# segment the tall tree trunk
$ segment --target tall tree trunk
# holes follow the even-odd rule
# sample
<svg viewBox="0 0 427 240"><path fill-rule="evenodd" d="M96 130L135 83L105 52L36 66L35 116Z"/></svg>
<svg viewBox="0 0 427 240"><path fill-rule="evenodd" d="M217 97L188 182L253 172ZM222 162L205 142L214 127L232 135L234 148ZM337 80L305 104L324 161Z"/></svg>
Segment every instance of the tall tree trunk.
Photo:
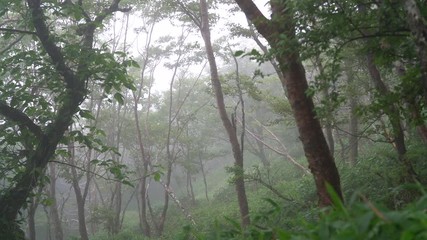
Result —
<svg viewBox="0 0 427 240"><path fill-rule="evenodd" d="M161 235L163 232L168 210L169 204L169 194L168 190L170 187L172 171L172 163L173 162L169 161L167 169L166 178L165 188L164 193L164 203L160 219L158 225L158 235Z"/></svg>
<svg viewBox="0 0 427 240"><path fill-rule="evenodd" d="M83 240L89 240L89 236L87 231L85 213L85 199L79 184L79 179L77 171L74 167L70 167L71 175L71 180L75 195L76 199L79 229L80 237ZM73 166L77 165L76 164L75 159L75 152L74 143L70 141L68 145L68 151L70 155L69 159L69 163Z"/></svg>
<svg viewBox="0 0 427 240"><path fill-rule="evenodd" d="M358 153L358 117L356 113L357 101L355 96L350 96L350 111L349 132L349 162L351 166L353 166L357 163Z"/></svg>
<svg viewBox="0 0 427 240"><path fill-rule="evenodd" d="M416 174L413 168L412 164L409 160L405 155L407 151L405 143L405 139L404 132L400 118L399 109L393 104L384 107L385 112L390 122L393 134L393 144L396 150L399 159L406 169L406 173L409 181L416 179ZM389 94L389 90L383 81L380 73L374 61L374 55L372 52L367 54L367 65L369 73L374 84L375 88L381 96L386 96Z"/></svg>
<svg viewBox="0 0 427 240"><path fill-rule="evenodd" d="M146 71L147 71L151 56L150 51L153 31L157 22L157 18L151 24L147 32L146 43L144 49L143 65L141 67L140 83L137 91L132 92L134 100L133 112L134 114L139 151L139 155L141 159L142 167L142 172L140 169L140 176L138 196L140 225L141 230L146 237L151 237L151 227L148 221L147 208L149 206L148 195L148 172L151 159L150 158L149 150L144 141L148 138L149 134L148 129L148 124L147 120L150 114L151 102L151 96L152 82L148 84L148 96L146 104L147 105L147 109L145 113L144 126L145 132L142 131L140 123L142 120L139 115L138 106L142 102L140 102L143 97L143 92L142 92L146 78ZM146 138L146 139L143 139L143 133ZM154 71L155 67L151 70Z"/></svg>
<svg viewBox="0 0 427 240"><path fill-rule="evenodd" d="M206 0L200 0L200 13L201 19L200 28L201 34L205 44L205 48L210 68L211 81L213 89L215 93L217 105L220 117L228 136L231 146L235 163L234 161L235 173L235 187L237 194L239 207L242 226L244 227L250 225L249 208L246 193L243 174L243 156L236 131L235 125L233 125L227 114L225 106L223 94L213 49L211 41L210 32L208 12L208 6Z"/></svg>
<svg viewBox="0 0 427 240"><path fill-rule="evenodd" d="M139 123L138 102L136 97L134 97L135 101L134 106L134 111L138 142L139 147L140 155L142 159L142 165L143 163L141 177L139 183L139 202L140 210L139 214L140 218L140 226L145 236L150 237L151 235L151 229L147 219L147 177L148 173L149 159L145 152L144 144L142 138L142 132Z"/></svg>
<svg viewBox="0 0 427 240"><path fill-rule="evenodd" d="M193 187L192 181L192 177L190 171L188 170L186 171L187 179L187 196L190 197L191 201L192 204L194 205L196 203L195 198Z"/></svg>
<svg viewBox="0 0 427 240"><path fill-rule="evenodd" d="M412 118L410 122L410 123L414 123L415 122L418 134L423 142L423 143L427 145L427 127L424 120L423 120L421 107L418 105L420 105L417 101L416 96L407 96L409 97L405 100L407 105L411 112ZM394 63L396 72L398 76L402 78L406 76L406 71L405 67L402 62L398 61Z"/></svg>
<svg viewBox="0 0 427 240"><path fill-rule="evenodd" d="M122 184L121 182L117 182L116 184L115 182L115 187L113 195L111 204L111 208L113 211L113 217L111 223L112 223L111 230L111 235L115 235L119 233L121 228L121 221L122 203Z"/></svg>
<svg viewBox="0 0 427 240"><path fill-rule="evenodd" d="M35 215L38 205L38 196L34 196L31 200L30 204L29 204L27 212L28 214L27 218L28 224L28 236L29 240L36 240L36 236L35 219Z"/></svg>
<svg viewBox="0 0 427 240"><path fill-rule="evenodd" d="M350 166L354 166L357 162L359 145L358 119L357 112L357 107L358 101L356 93L354 89L354 83L353 72L350 65L350 62L345 61L346 66L345 75L349 88L348 94L349 96L349 134L348 138L349 144L349 157L348 161Z"/></svg>
<svg viewBox="0 0 427 240"><path fill-rule="evenodd" d="M235 0L235 1L255 26L258 31L269 43L276 53L276 58L284 77L282 84L283 88L287 90L289 99L297 125L305 154L315 181L320 206L327 206L333 204L330 195L327 190L326 183L330 184L339 197L342 197L339 174L325 138L319 121L315 116L313 100L306 95L308 85L304 68L299 57L297 42L295 38L295 29L292 9L287 5L289 1L270 1L272 13L272 21L266 18L252 1L244 0ZM287 43L284 45L293 46L284 50L281 35L285 35Z"/></svg>
<svg viewBox="0 0 427 240"><path fill-rule="evenodd" d="M335 143L333 133L333 129L332 124L330 118L331 117L327 117L326 122L324 127L326 136L327 143L331 153L331 155L333 155L335 151ZM325 95L324 93L324 96L327 96L327 94Z"/></svg>
<svg viewBox="0 0 427 240"><path fill-rule="evenodd" d="M56 196L56 180L57 180L55 163L50 163L49 166L49 174L50 178L49 191L49 196L52 200L52 202L50 206L49 207L49 214L51 222L50 228L55 240L62 240L63 238L63 233L61 221L58 210L58 206Z"/></svg>
<svg viewBox="0 0 427 240"><path fill-rule="evenodd" d="M418 5L416 0L401 0L402 3L407 14L407 19L409 28L413 37L417 51L420 65L421 75L420 81L420 85L424 91L424 100L427 105L427 19L425 19L421 13L420 7Z"/></svg>
<svg viewBox="0 0 427 240"><path fill-rule="evenodd" d="M204 167L204 165L202 159L201 152L200 149L198 155L200 166L200 167L202 174L204 184L205 196L207 201L209 201L208 191L208 187L207 183L206 174Z"/></svg>
<svg viewBox="0 0 427 240"><path fill-rule="evenodd" d="M324 129L328 146L333 157L335 150L335 145L334 138L333 134L332 119L331 115L333 114L333 109L330 109L330 105L329 83L327 79L322 79L321 86L322 84L321 93L322 97L325 102L326 102L326 106L325 106L328 110L328 115L323 119L324 121ZM319 71L320 75L324 75L324 68L319 55L317 55L315 59L314 65L316 66Z"/></svg>
<svg viewBox="0 0 427 240"><path fill-rule="evenodd" d="M145 236L150 237L151 235L151 229L147 219L147 179L146 174L148 171L144 170L149 166L144 166L144 169L142 174L144 174L141 178L139 184L139 191L140 211L139 216L140 214L140 226Z"/></svg>

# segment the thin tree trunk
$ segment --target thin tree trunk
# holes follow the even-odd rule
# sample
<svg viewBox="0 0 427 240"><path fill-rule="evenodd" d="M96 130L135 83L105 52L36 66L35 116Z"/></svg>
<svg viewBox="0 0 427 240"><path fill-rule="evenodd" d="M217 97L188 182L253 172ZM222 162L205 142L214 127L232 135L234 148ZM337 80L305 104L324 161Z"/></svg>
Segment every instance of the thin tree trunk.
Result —
<svg viewBox="0 0 427 240"><path fill-rule="evenodd" d="M407 14L407 19L409 27L414 40L418 55L420 65L421 75L420 81L420 85L424 91L424 100L427 104L427 19L424 18L418 5L416 0L403 0L402 3Z"/></svg>
<svg viewBox="0 0 427 240"><path fill-rule="evenodd" d="M349 137L349 162L351 166L353 166L357 163L358 153L358 117L356 113L357 102L356 97L352 96L350 96L350 110Z"/></svg>
<svg viewBox="0 0 427 240"><path fill-rule="evenodd" d="M151 229L147 219L147 178L149 162L149 158L145 152L145 148L142 137L142 133L141 128L139 123L140 121L138 109L138 103L141 96L141 93L143 81L143 76L141 78L141 84L138 95L134 94L134 114L136 127L136 131L139 149L142 160L143 167L139 184L139 196L140 210L139 214L140 218L140 226L145 236L150 237L151 235ZM142 75L144 74L142 70Z"/></svg>
<svg viewBox="0 0 427 240"><path fill-rule="evenodd" d="M202 174L204 184L205 196L208 202L209 200L208 191L208 187L207 182L206 175L205 171L204 166L201 155L201 153L199 150L199 161Z"/></svg>
<svg viewBox="0 0 427 240"><path fill-rule="evenodd" d="M79 182L79 178L76 169L73 167L70 168L71 174L71 179L76 199L77 206L78 220L79 229L80 237L83 240L89 240L89 238L86 225L85 212L85 200L80 187ZM76 165L75 160L75 151L74 144L75 143L71 142L68 145L68 151L70 155L69 159L68 159L71 165Z"/></svg>
<svg viewBox="0 0 427 240"><path fill-rule="evenodd" d="M191 174L188 175L189 179L189 183L191 198L193 206L196 202L192 183L192 178Z"/></svg>
<svg viewBox="0 0 427 240"><path fill-rule="evenodd" d="M36 236L35 219L35 213L38 206L38 203L37 196L34 196L30 203L28 207L28 214L27 218L28 224L28 236L30 240L36 240Z"/></svg>
<svg viewBox="0 0 427 240"><path fill-rule="evenodd" d="M326 138L330 151L333 157L335 150L335 144L333 135L332 120L330 114L334 114L333 113L328 111L329 114L324 118L325 123L324 126ZM323 86L321 90L323 100L327 103L326 106L328 110L332 110L330 109L329 108L330 104L329 103L330 96L329 91L329 84L326 79L322 79L323 82L321 83ZM319 55L317 55L315 59L314 65L318 68L320 75L324 75L324 68Z"/></svg>
<svg viewBox="0 0 427 240"><path fill-rule="evenodd" d="M222 89L218 73L218 71L214 54L211 41L208 14L208 6L206 0L200 0L200 14L201 18L200 31L205 44L205 49L209 63L212 86L214 90L219 114L227 134L232 148L233 154L235 160L234 164L236 173L235 174L235 187L237 194L242 226L246 228L250 223L248 202L247 200L243 174L243 156L235 128L229 118L226 111Z"/></svg>
<svg viewBox="0 0 427 240"><path fill-rule="evenodd" d="M393 134L393 144L396 150L399 159L406 168L406 173L408 176L410 181L416 179L416 174L413 168L412 164L409 160L405 155L407 151L405 143L404 131L402 125L400 118L400 114L398 108L394 104L390 104L392 105L385 106L384 110L390 122ZM366 58L368 70L375 87L379 94L383 96L387 96L389 94L389 90L383 81L380 73L374 61L374 53L368 53Z"/></svg>
<svg viewBox="0 0 427 240"><path fill-rule="evenodd" d="M164 194L164 203L160 219L158 225L158 235L161 235L163 232L168 210L169 204L169 194L168 190L170 187L172 171L172 162L169 162L168 164L166 178L166 182L164 185L165 189Z"/></svg>
<svg viewBox="0 0 427 240"><path fill-rule="evenodd" d="M348 85L350 86L349 97L349 106L350 110L349 117L349 158L348 163L349 161L350 166L354 166L357 162L358 154L359 143L358 122L358 117L356 112L357 110L357 98L356 93L353 89L354 81L353 77L353 73L347 61L346 66L348 68L345 72Z"/></svg>
<svg viewBox="0 0 427 240"><path fill-rule="evenodd" d="M191 199L191 203L194 204L195 204L195 199L192 183L192 178L191 174L189 170L186 170L186 182L187 196Z"/></svg>
<svg viewBox="0 0 427 240"><path fill-rule="evenodd" d="M150 237L151 233L150 225L147 219L147 181L148 167L149 161L146 155L143 141L142 140L142 134L139 122L138 105L138 99L134 94L134 109L135 121L139 147L140 152L142 160L142 169L141 178L139 182L139 192L140 212L139 214L141 219L140 223L142 231L145 236Z"/></svg>
<svg viewBox="0 0 427 240"><path fill-rule="evenodd" d="M425 124L421 113L421 109L418 104L415 96L409 96L409 98L405 100L407 105L411 112L412 116L412 122L410 123L416 123L416 125L417 131L424 144L426 144L427 146L427 128L426 124ZM395 62L395 69L398 76L402 78L406 75L406 70L402 62L398 61L399 62Z"/></svg>
<svg viewBox="0 0 427 240"><path fill-rule="evenodd" d="M57 178L56 173L55 163L50 163L49 166L49 174L50 178L49 191L49 196L52 200L52 202L50 206L49 207L49 212L51 223L50 227L53 234L55 240L62 240L63 238L63 233L61 220L59 216L58 207L56 196L56 182Z"/></svg>

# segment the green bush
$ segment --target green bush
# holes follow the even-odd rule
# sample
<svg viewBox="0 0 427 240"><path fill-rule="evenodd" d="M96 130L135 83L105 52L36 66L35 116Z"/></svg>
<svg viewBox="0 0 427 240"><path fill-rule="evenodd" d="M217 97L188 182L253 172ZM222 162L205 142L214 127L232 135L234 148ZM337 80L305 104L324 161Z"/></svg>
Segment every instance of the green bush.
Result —
<svg viewBox="0 0 427 240"><path fill-rule="evenodd" d="M210 240L233 239L259 240L266 239L293 240L303 240L307 239L322 240L408 240L427 239L427 195L425 195L415 202L407 205L402 210L390 210L385 207L377 207L366 199L366 197L354 195L353 200L348 206L344 206L336 197L335 202L335 207L317 211L317 220L312 222L304 221L299 221L301 228L297 231L292 231L284 229L276 224L281 216L282 208L272 200L265 199L271 206L269 210L262 211L252 216L252 225L245 230L242 229L237 221L231 219L227 219L223 222L216 222L208 233L199 233L193 229L186 227L178 239L191 239Z"/></svg>

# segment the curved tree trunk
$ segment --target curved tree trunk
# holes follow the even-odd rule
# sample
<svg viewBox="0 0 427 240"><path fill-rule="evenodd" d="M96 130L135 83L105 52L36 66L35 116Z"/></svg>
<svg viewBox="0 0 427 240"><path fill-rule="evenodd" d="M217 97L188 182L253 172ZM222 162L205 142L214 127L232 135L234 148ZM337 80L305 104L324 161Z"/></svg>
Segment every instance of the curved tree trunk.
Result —
<svg viewBox="0 0 427 240"><path fill-rule="evenodd" d="M205 44L205 48L210 68L210 71L212 86L215 93L217 105L220 117L229 139L232 149L234 159L235 173L235 187L237 194L242 226L244 227L250 224L248 201L247 200L245 187L243 173L243 153L242 153L235 127L232 123L227 114L225 106L223 94L213 49L210 36L208 13L208 6L206 0L200 0L200 10L201 20L200 31Z"/></svg>

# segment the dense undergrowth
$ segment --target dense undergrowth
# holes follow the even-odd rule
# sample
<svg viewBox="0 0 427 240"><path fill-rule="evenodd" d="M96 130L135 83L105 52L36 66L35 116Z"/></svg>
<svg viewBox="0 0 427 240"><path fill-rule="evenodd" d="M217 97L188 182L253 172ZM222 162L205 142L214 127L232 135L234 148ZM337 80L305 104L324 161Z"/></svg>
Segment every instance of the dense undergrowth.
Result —
<svg viewBox="0 0 427 240"><path fill-rule="evenodd" d="M234 194L234 186L228 185L217 191L209 201L200 196L190 209L193 216L197 222L197 226L189 226L179 210L174 207L170 208L165 234L158 239L263 239L317 239L321 240L336 239L382 239L386 240L393 239L405 240L416 239L427 239L427 196L425 189L427 170L427 149L421 144L411 144L407 156L412 162L421 182L407 183L402 180L403 168L397 159L392 149L388 146L382 146L367 150L356 165L350 168L344 161L337 161L339 165L345 199L343 204L336 196L334 208L318 209L315 191L312 180L312 176L303 175L290 165L285 164L281 161L274 162L270 169L257 169L257 173L269 184L280 192L282 196L277 196L270 190L255 181L248 181L247 189L251 213L251 226L243 231L240 226L237 203ZM111 238L104 233L97 234L92 240L120 240L145 239L138 231L137 223L128 225L121 233ZM188 200L187 207L191 206Z"/></svg>

